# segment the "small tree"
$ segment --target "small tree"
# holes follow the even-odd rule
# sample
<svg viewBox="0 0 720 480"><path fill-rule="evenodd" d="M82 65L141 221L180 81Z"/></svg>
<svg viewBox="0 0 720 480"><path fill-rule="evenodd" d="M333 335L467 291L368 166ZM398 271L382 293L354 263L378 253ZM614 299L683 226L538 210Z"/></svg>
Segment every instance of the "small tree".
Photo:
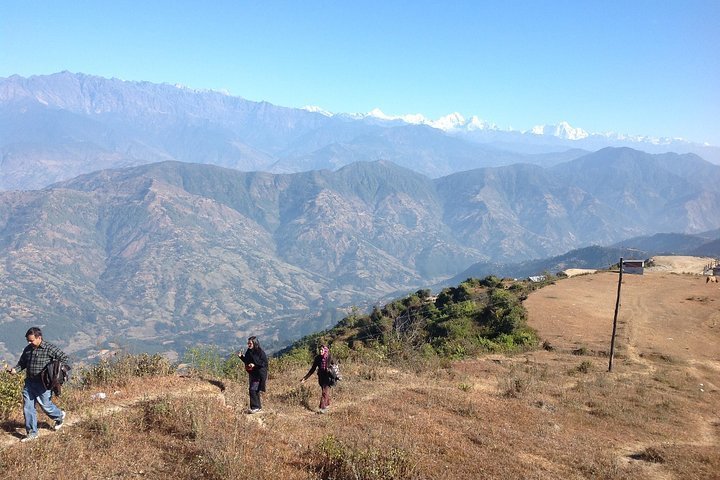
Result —
<svg viewBox="0 0 720 480"><path fill-rule="evenodd" d="M500 289L493 289L490 293L487 306L483 312L483 317L484 321L492 331L495 337L502 334L510 334L524 325L526 320L526 312L517 297L508 291Z"/></svg>

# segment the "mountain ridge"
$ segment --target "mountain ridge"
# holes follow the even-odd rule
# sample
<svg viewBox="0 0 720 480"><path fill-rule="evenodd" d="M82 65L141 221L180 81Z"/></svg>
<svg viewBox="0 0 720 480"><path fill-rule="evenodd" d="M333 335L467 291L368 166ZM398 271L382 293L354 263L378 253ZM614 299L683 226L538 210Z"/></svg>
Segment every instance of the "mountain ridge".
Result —
<svg viewBox="0 0 720 480"><path fill-rule="evenodd" d="M493 266L492 274L505 275L501 267L518 261L538 273L548 268L540 259L560 255L602 239L606 246L640 234L654 234L653 225L666 225L672 231L693 235L719 228L720 198L699 182L689 182L670 171L646 178L642 164L664 165L657 157L642 152L611 149L591 156L591 162L625 162L633 168L608 170L618 178L608 183L643 182L628 204L624 196L587 192L596 172L568 167L569 175L557 175L552 169L526 164L478 169L434 180L388 161L360 162L337 169L285 174L242 172L217 166L170 161L85 174L40 190L0 192L0 322L3 326L2 342L33 318L41 319L72 351L89 351L97 344L150 343L150 348L177 351L194 342L211 342L229 328L237 337L260 331L274 346L328 325L352 305L361 306L395 294L436 284L479 262ZM688 207L695 204L703 197L708 214L700 224ZM696 157L672 156L673 168L682 170L682 161L695 166ZM581 263L582 255L570 256L564 263ZM660 216L636 220L649 212ZM692 242L695 249L709 242ZM162 339L175 343L152 345ZM707 164L708 173L720 168Z"/></svg>
<svg viewBox="0 0 720 480"><path fill-rule="evenodd" d="M276 106L266 102L255 102L222 93L147 82L133 82L62 71L58 74L27 77L11 76L0 80L0 189L35 189L99 169L131 166L168 160L212 164L245 171L269 171L273 173L292 173L326 168L333 169L361 160L389 160L434 178L476 168L534 162L550 165L581 156L579 150L596 150L608 145L619 146L622 142L606 143L591 136L571 143L556 137L475 128L463 134L403 121L344 115L329 116L317 111ZM689 147L683 144L680 153L695 150L708 160L720 162L720 149L713 147ZM624 145L641 146L654 152L667 151L669 146L631 143Z"/></svg>

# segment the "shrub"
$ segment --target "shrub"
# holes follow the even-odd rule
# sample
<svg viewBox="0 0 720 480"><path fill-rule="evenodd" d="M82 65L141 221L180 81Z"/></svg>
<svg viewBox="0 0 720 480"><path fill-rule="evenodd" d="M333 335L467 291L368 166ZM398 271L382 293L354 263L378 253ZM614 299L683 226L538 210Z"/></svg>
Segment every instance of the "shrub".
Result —
<svg viewBox="0 0 720 480"><path fill-rule="evenodd" d="M338 440L333 435L327 435L314 449L309 456L313 459L310 468L322 480L337 479L381 479L385 480L413 478L416 474L416 468L408 453L398 448L378 448L372 447L360 448L350 446Z"/></svg>
<svg viewBox="0 0 720 480"><path fill-rule="evenodd" d="M81 424L82 429L89 434L94 445L98 448L110 449L116 440L117 431L106 418L96 418L94 417L87 420Z"/></svg>
<svg viewBox="0 0 720 480"><path fill-rule="evenodd" d="M488 275L490 276L487 276L483 279L479 281L479 284L486 287L491 288L498 288L502 287L502 280L497 277L493 275Z"/></svg>
<svg viewBox="0 0 720 480"><path fill-rule="evenodd" d="M125 385L132 377L138 377L168 375L173 372L174 368L169 361L160 355L143 353L139 355L123 354L114 356L108 359L102 359L97 363L82 370L79 375L81 386L88 387L110 384Z"/></svg>
<svg viewBox="0 0 720 480"><path fill-rule="evenodd" d="M200 375L219 377L223 375L223 369L224 359L220 354L217 347L213 345L201 345L187 349L184 355L184 361L189 364L191 369L196 373Z"/></svg>
<svg viewBox="0 0 720 480"><path fill-rule="evenodd" d="M582 346L578 348L573 350L572 349L572 354L575 355L580 356L589 354L588 353L588 351L586 347Z"/></svg>
<svg viewBox="0 0 720 480"><path fill-rule="evenodd" d="M131 376L129 372L125 371L121 368L122 364L118 362L114 362L110 359L102 359L97 363L81 370L79 377L81 385L85 387L91 387L111 383L124 384Z"/></svg>
<svg viewBox="0 0 720 480"><path fill-rule="evenodd" d="M297 405L302 406L309 410L312 410L311 400L313 397L312 389L306 385L300 385L289 390L279 395L278 398L281 402L290 405Z"/></svg>
<svg viewBox="0 0 720 480"><path fill-rule="evenodd" d="M134 357L136 363L135 370L135 375L140 377L149 376L161 376L170 374L174 372L174 368L168 359L159 354L155 354L151 355L147 353L143 353Z"/></svg>
<svg viewBox="0 0 720 480"><path fill-rule="evenodd" d="M23 375L11 375L6 372L0 372L0 421L6 421L14 411L19 408L22 402L22 391L24 378Z"/></svg>
<svg viewBox="0 0 720 480"><path fill-rule="evenodd" d="M579 365L572 370L572 373L576 372L579 373L583 373L583 374L587 373L591 370L592 366L592 362L588 360L583 360Z"/></svg>
<svg viewBox="0 0 720 480"><path fill-rule="evenodd" d="M341 342L336 342L331 344L330 348L332 356L335 360L340 362L345 361L349 359L351 355L351 350L347 343ZM305 361L307 362L312 361L312 358Z"/></svg>
<svg viewBox="0 0 720 480"><path fill-rule="evenodd" d="M272 374L281 374L289 370L299 366L305 366L309 367L313 360L313 353L308 346L302 345L304 346L297 346L277 357L274 357L269 360L269 372Z"/></svg>
<svg viewBox="0 0 720 480"><path fill-rule="evenodd" d="M459 389L464 392L469 392L471 389L472 391L472 385L464 382L461 382L458 386Z"/></svg>
<svg viewBox="0 0 720 480"><path fill-rule="evenodd" d="M547 373L546 369L540 369L536 364L528 364L521 368L518 366L513 366L508 373L508 375L500 379L500 389L503 396L509 398L520 398L536 389L539 382L545 378Z"/></svg>
<svg viewBox="0 0 720 480"><path fill-rule="evenodd" d="M240 358L236 354L232 354L223 361L221 368L221 373L222 377L230 379L237 380L241 379L245 374L244 364ZM272 372L272 368L269 368L270 372Z"/></svg>
<svg viewBox="0 0 720 480"><path fill-rule="evenodd" d="M184 398L172 399L167 396L145 401L141 403L142 418L140 426L144 431L156 431L179 438L195 439L203 427L205 420L208 416L207 405L193 399Z"/></svg>
<svg viewBox="0 0 720 480"><path fill-rule="evenodd" d="M433 359L437 357L437 352L433 346L429 343L424 343L420 348L419 352L422 357L429 360Z"/></svg>
<svg viewBox="0 0 720 480"><path fill-rule="evenodd" d="M487 307L483 310L483 318L495 335L510 334L514 331L524 326L526 319L526 311L516 296L506 290L494 289L489 295Z"/></svg>

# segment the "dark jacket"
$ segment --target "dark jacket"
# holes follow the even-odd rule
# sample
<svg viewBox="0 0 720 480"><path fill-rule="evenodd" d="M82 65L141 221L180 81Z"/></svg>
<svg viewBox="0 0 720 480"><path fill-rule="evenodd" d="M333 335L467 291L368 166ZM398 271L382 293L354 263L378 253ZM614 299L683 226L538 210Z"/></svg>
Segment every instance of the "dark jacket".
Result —
<svg viewBox="0 0 720 480"><path fill-rule="evenodd" d="M318 376L318 382L321 387L326 386L334 386L337 380L330 369L330 365L334 362L332 358L329 354L326 364L327 366L326 370L322 368L322 355L317 354L310 369L307 373L305 377L306 378L310 377L317 368Z"/></svg>
<svg viewBox="0 0 720 480"><path fill-rule="evenodd" d="M55 359L44 368L40 375L45 388L52 391L56 396L60 396L62 391L62 385L69 377L69 372L71 369L68 365L62 362L58 359Z"/></svg>
<svg viewBox="0 0 720 480"><path fill-rule="evenodd" d="M267 356L260 346L252 349L247 349L242 358L242 360L246 366L251 363L254 364L254 368L248 372L251 381L260 381L259 391L265 392L268 369L268 361Z"/></svg>

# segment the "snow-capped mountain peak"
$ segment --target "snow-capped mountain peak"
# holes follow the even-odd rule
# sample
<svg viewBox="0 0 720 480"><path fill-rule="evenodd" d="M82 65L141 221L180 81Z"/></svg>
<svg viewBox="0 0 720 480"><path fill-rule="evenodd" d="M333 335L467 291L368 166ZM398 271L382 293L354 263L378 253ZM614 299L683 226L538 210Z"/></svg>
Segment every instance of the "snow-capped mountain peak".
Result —
<svg viewBox="0 0 720 480"><path fill-rule="evenodd" d="M499 128L495 124L491 124L481 119L475 115L473 115L467 125L467 129L471 131L476 130L496 130Z"/></svg>
<svg viewBox="0 0 720 480"><path fill-rule="evenodd" d="M686 144L686 140L679 138L658 138L647 136L626 135L613 132L601 133L590 133L581 128L571 126L567 121L562 121L554 125L537 125L528 130L515 130L510 127L506 130L499 129L497 125L486 121L473 114L468 120L462 114L455 112L441 117L435 120L429 119L422 114L388 115L379 108L375 108L366 114L341 114L344 116L355 119L362 119L366 118L388 122L401 122L406 124L430 126L453 135L484 135L484 133L493 134L504 132L532 136L553 137L559 140L572 142L577 141L599 141L603 139L619 144L667 145L679 142ZM304 107L309 109L314 107Z"/></svg>
<svg viewBox="0 0 720 480"><path fill-rule="evenodd" d="M395 116L386 114L380 108L375 108L366 114L352 115L355 118L372 118L385 121L401 121L408 124L419 125L425 125L448 132L455 132L463 130L471 131L482 130L497 130L498 127L483 120L476 116L472 116L468 121L462 114L455 112L441 117L435 120L431 120L421 114L410 114Z"/></svg>
<svg viewBox="0 0 720 480"><path fill-rule="evenodd" d="M366 114L366 116L380 119L385 120L392 120L393 118L387 115L379 108L375 108Z"/></svg>
<svg viewBox="0 0 720 480"><path fill-rule="evenodd" d="M589 136L588 132L580 128L574 128L568 122L563 121L555 125L539 125L535 126L531 129L531 133L538 135L547 135L556 137L567 140L580 140Z"/></svg>
<svg viewBox="0 0 720 480"><path fill-rule="evenodd" d="M305 110L314 113L318 113L323 115L327 117L331 117L335 115L334 114L318 106L310 105L302 107L302 110Z"/></svg>
<svg viewBox="0 0 720 480"><path fill-rule="evenodd" d="M458 112L454 112L429 123L433 127L446 131L456 129L463 126L467 123L464 117Z"/></svg>
<svg viewBox="0 0 720 480"><path fill-rule="evenodd" d="M421 114L408 114L400 116L393 116L385 114L380 108L375 108L363 116L388 121L401 121L410 124L427 124L428 120Z"/></svg>

